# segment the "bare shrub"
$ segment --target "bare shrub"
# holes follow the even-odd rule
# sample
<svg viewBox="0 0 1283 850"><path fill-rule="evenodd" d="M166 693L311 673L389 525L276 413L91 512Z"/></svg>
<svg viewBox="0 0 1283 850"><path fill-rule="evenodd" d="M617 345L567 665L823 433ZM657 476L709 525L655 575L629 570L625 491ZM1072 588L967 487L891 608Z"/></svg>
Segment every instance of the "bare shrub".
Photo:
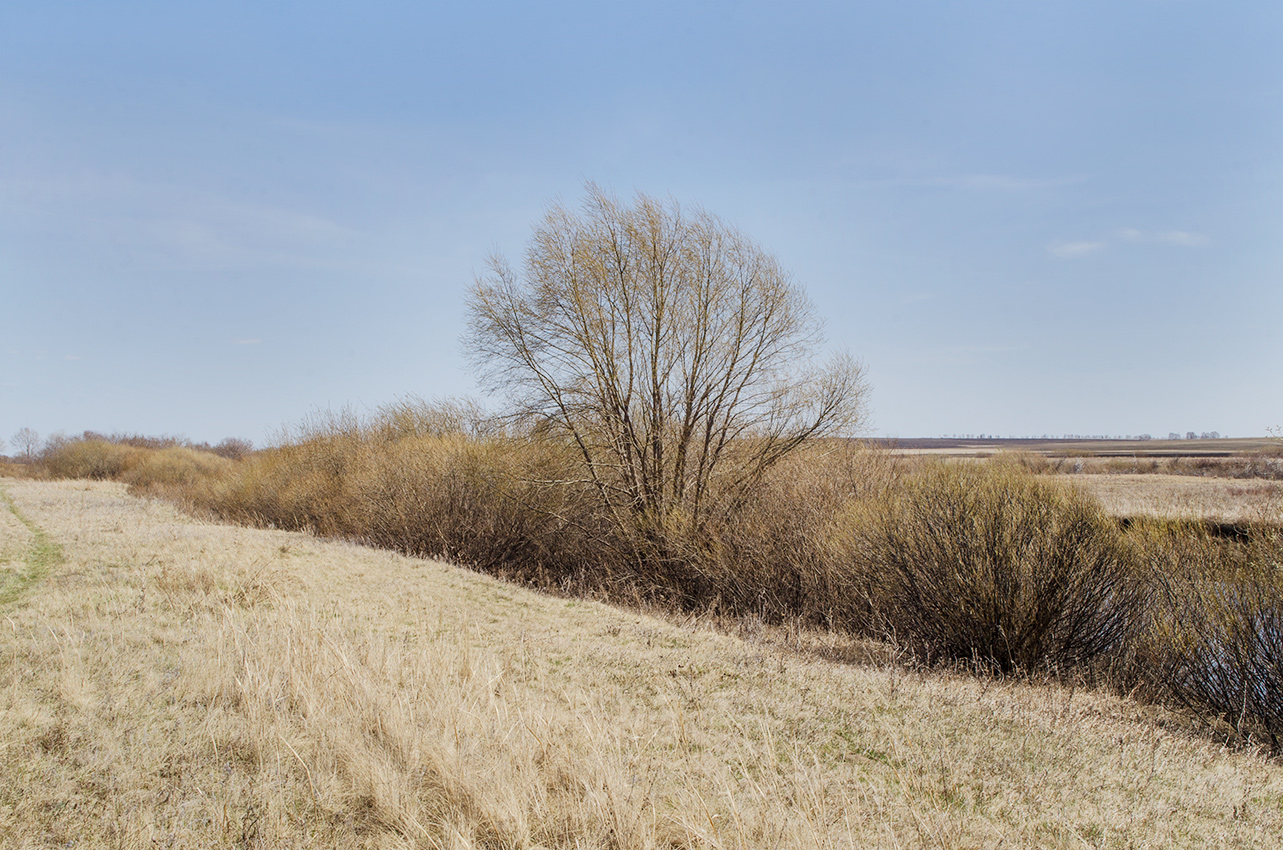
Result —
<svg viewBox="0 0 1283 850"><path fill-rule="evenodd" d="M38 471L33 465L24 462L12 460L0 460L0 477L20 479L26 479L39 478Z"/></svg>
<svg viewBox="0 0 1283 850"><path fill-rule="evenodd" d="M602 519L586 487L568 487L565 482L578 474L576 459L559 442L503 435L471 436L489 428L475 410L452 402L439 407L415 401L385 407L365 421L349 413L317 413L299 429L294 441L246 457L227 480L189 488L186 496L195 504L237 521L359 540L414 555L440 557L481 570L540 585L603 587L621 579L612 565L616 542L603 536Z"/></svg>
<svg viewBox="0 0 1283 850"><path fill-rule="evenodd" d="M1056 471L1056 465L1052 459L1032 451L1020 450L1016 451L1004 451L993 457L991 463L998 466L1015 466L1035 474L1047 474Z"/></svg>
<svg viewBox="0 0 1283 850"><path fill-rule="evenodd" d="M502 435L504 428L473 399L451 397L430 401L414 396L408 396L380 407L368 425L372 435L386 441L410 437L430 437L463 436L479 438Z"/></svg>
<svg viewBox="0 0 1283 850"><path fill-rule="evenodd" d="M237 461L249 455L253 450L253 442L247 439L230 437L221 441L210 449L211 453L230 460Z"/></svg>
<svg viewBox="0 0 1283 850"><path fill-rule="evenodd" d="M197 487L210 487L230 474L232 462L220 455L179 446L157 450L141 452L131 466L116 477L130 486L130 492L139 495L181 498L183 493Z"/></svg>
<svg viewBox="0 0 1283 850"><path fill-rule="evenodd" d="M200 488L189 494L204 506L227 518L248 523L293 530L309 530L332 536L350 535L353 530L345 517L350 511L334 510L341 507L340 498L345 462L341 443L335 439L315 438L304 442L267 449L244 461L234 477L222 486Z"/></svg>
<svg viewBox="0 0 1283 850"><path fill-rule="evenodd" d="M1283 538L1277 530L1258 529L1245 539L1221 539L1194 525L1169 525L1147 538L1145 548L1158 592L1138 648L1137 668L1158 697L1195 711L1241 743L1265 743L1275 755L1283 750Z"/></svg>
<svg viewBox="0 0 1283 850"><path fill-rule="evenodd" d="M886 490L907 465L904 460L850 441L830 441L799 452L770 471L742 509L701 539L703 547L696 561L701 575L700 584L686 592L691 607L715 605L719 611L739 615L754 615L770 623L790 619L828 627L851 621L850 564L847 529L848 506Z"/></svg>
<svg viewBox="0 0 1283 850"><path fill-rule="evenodd" d="M497 438L482 440L457 435L413 437L367 445L350 475L350 496L359 513L355 519L370 542L412 554L441 557L485 571L543 585L565 583L590 570L584 559L598 563L609 556L609 547L589 545L600 519L587 489L561 486L575 460L567 457L565 447L537 440Z"/></svg>
<svg viewBox="0 0 1283 850"><path fill-rule="evenodd" d="M53 478L116 479L137 463L143 454L143 450L131 446L98 439L55 441L41 454L40 462L48 476Z"/></svg>
<svg viewBox="0 0 1283 850"><path fill-rule="evenodd" d="M882 498L866 506L852 532L857 542L857 585L862 582L869 598L870 622L853 624L888 636L927 662L961 662L1000 672L1082 668L1119 649L1128 634L1140 596L1119 531L1098 505L1079 492L1018 470L969 464L936 464L911 475Z"/></svg>
<svg viewBox="0 0 1283 850"><path fill-rule="evenodd" d="M80 441L93 442L103 442L143 449L157 450L192 444L185 437L166 435L155 436L136 433L127 433L119 432L107 434L86 429L80 436L72 439Z"/></svg>

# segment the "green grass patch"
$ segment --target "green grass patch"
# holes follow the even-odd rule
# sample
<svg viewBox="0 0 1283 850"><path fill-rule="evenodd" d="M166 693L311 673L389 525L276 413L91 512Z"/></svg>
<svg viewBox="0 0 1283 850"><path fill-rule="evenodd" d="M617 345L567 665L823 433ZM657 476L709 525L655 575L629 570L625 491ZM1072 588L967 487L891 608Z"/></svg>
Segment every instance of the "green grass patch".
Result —
<svg viewBox="0 0 1283 850"><path fill-rule="evenodd" d="M28 528L32 535L32 540L24 557L25 569L17 572L8 572L0 576L0 608L16 602L31 586L42 580L51 568L63 562L64 558L62 547L37 525L22 515L9 494L0 488L0 495L11 513Z"/></svg>

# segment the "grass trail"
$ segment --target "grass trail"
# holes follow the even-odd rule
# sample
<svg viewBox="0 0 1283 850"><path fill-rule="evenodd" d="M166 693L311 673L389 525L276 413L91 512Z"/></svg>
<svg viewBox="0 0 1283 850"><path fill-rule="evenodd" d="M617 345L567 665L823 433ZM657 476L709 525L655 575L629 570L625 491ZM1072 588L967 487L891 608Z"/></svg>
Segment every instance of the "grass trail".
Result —
<svg viewBox="0 0 1283 850"><path fill-rule="evenodd" d="M588 602L542 596L443 564L287 533L200 522L163 503L132 499L116 483L8 482L9 497L30 523L0 527L5 547L61 541L65 559L0 618L0 846L126 847L689 848L1279 846L1283 841L1283 767L1191 737L1170 716L1103 694L905 670L828 636L774 633L745 626L739 637Z"/></svg>
<svg viewBox="0 0 1283 850"><path fill-rule="evenodd" d="M0 609L21 598L26 591L46 576L51 569L64 561L62 547L37 525L24 517L6 490L0 485L0 495L12 517L18 521L28 532L29 542L16 569L4 569L0 574ZM6 557L0 558L0 566L7 566L6 561L12 562L5 545ZM10 538L18 536L11 532L4 537L7 545Z"/></svg>

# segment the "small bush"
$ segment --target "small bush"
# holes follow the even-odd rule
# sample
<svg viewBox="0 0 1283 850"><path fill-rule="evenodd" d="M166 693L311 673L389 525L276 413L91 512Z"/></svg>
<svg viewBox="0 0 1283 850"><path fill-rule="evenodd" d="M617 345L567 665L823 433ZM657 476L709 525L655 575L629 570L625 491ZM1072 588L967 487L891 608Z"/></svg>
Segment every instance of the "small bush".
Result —
<svg viewBox="0 0 1283 850"><path fill-rule="evenodd" d="M253 451L253 443L248 439L229 437L221 441L208 450L213 454L226 459L236 461L242 460Z"/></svg>
<svg viewBox="0 0 1283 850"><path fill-rule="evenodd" d="M10 460L0 460L0 477L20 479L29 479L38 477L38 469L32 464Z"/></svg>
<svg viewBox="0 0 1283 850"><path fill-rule="evenodd" d="M989 467L971 464L935 464L908 477L885 497L865 507L855 523L857 566L852 590L867 595L869 622L860 625L891 638L927 662L962 662L999 672L1084 668L1120 649L1132 625L1140 595L1119 530L1096 503L1079 492L1011 467Z"/></svg>
<svg viewBox="0 0 1283 850"><path fill-rule="evenodd" d="M1037 453L1025 450L1001 452L992 459L991 463L999 467L1015 466L1035 474L1047 474L1056 471L1056 465L1050 458Z"/></svg>

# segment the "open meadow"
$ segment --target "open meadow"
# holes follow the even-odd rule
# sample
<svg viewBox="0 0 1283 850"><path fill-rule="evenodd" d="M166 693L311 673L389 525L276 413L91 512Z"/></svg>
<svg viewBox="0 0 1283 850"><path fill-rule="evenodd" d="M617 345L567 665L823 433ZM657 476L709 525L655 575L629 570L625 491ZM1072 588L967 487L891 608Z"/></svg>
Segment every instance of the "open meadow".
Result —
<svg viewBox="0 0 1283 850"><path fill-rule="evenodd" d="M1216 439L1143 440L1105 439L929 439L876 442L891 454L905 459L930 458L957 460L1013 460L1036 472L1061 476L1099 500L1105 509L1117 517L1204 520L1223 523L1263 523L1283 526L1283 445L1270 438L1222 438Z"/></svg>
<svg viewBox="0 0 1283 850"><path fill-rule="evenodd" d="M1283 482L1276 481L1197 477L1165 474L1090 473L1065 477L1099 500L1106 510L1119 517L1150 517L1180 519L1203 519L1228 523L1262 522L1283 525Z"/></svg>
<svg viewBox="0 0 1283 850"><path fill-rule="evenodd" d="M1225 749L1190 731L1182 716L1082 688L902 668L876 645L741 620L733 634L697 617L658 618L589 601L542 595L448 565L294 533L193 520L166 503L131 497L115 482L6 480L0 546L9 587L35 566L44 569L4 606L0 633L0 838L3 846L141 846L676 847L1276 846L1283 838L1283 767L1250 751Z"/></svg>

